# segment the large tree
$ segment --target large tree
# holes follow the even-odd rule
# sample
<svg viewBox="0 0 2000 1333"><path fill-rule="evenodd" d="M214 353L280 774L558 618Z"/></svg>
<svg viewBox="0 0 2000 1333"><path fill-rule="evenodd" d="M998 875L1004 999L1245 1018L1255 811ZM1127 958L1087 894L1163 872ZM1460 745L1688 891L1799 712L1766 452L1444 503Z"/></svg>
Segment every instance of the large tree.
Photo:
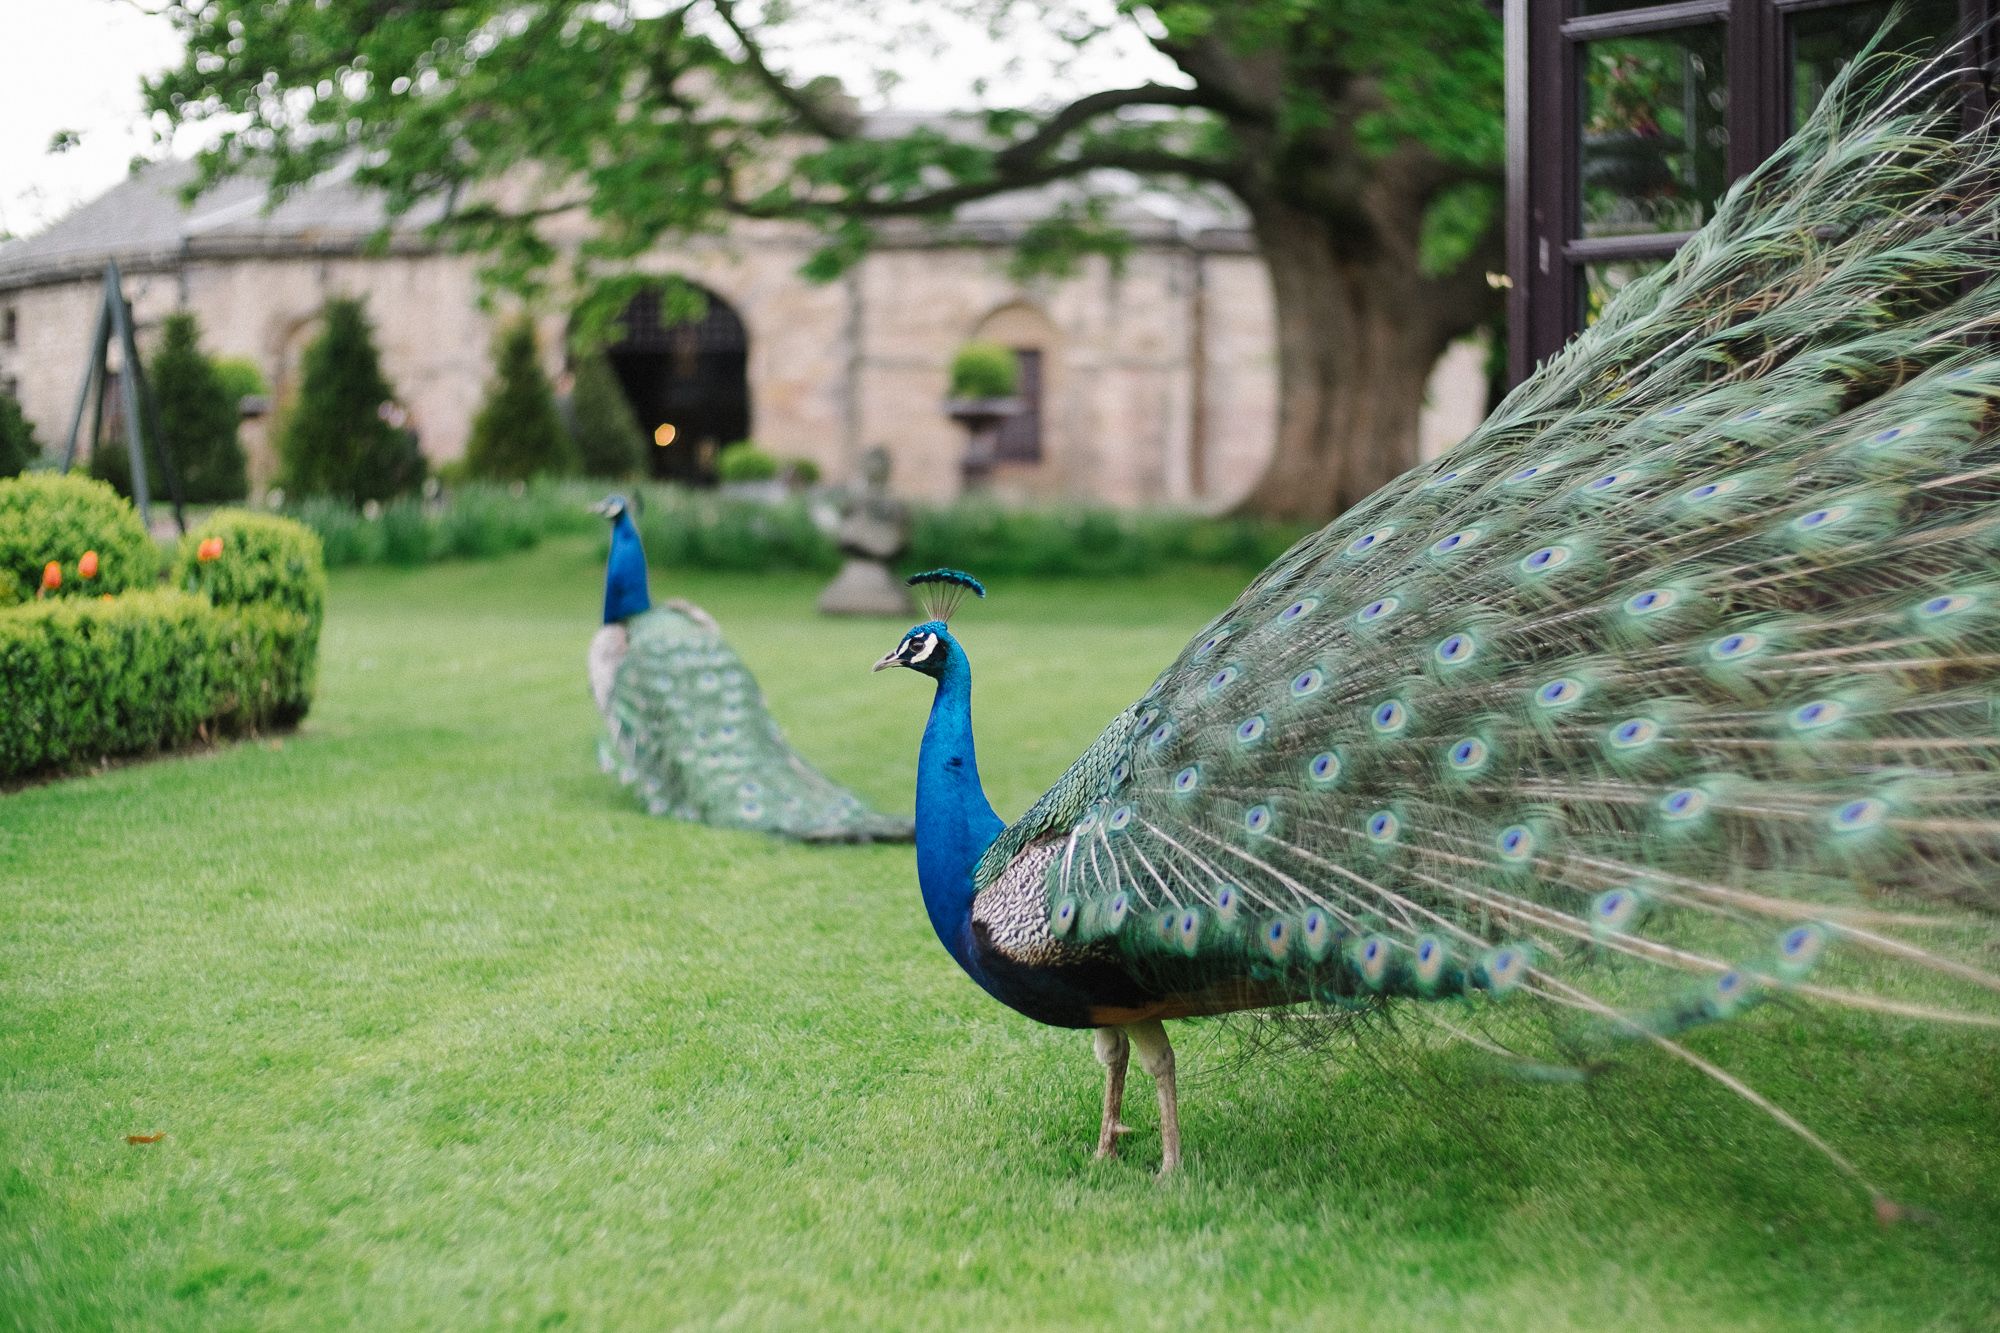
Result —
<svg viewBox="0 0 2000 1333"><path fill-rule="evenodd" d="M187 40L186 62L148 84L150 103L177 123L212 119L229 128L203 158L210 177L267 158L280 191L347 158L400 209L437 196L453 202L449 232L486 253L495 280L532 291L565 258L572 280L614 302L630 262L665 237L714 229L733 216L802 219L825 234L807 272L828 278L864 253L878 223L897 218L941 219L974 199L1066 180L1077 188L1023 243L1023 262L1061 269L1091 251L1116 254L1123 240L1107 225L1100 193L1118 172L1225 190L1242 202L1273 275L1281 392L1278 448L1250 503L1275 515L1322 518L1414 462L1425 377L1448 342L1488 321L1496 308L1484 274L1498 265L1493 203L1502 143L1498 21L1483 0L1183 0L1147 6L1124 0L960 0L951 8L1002 33L1051 35L1081 51L1138 30L1179 74L1090 91L1054 107L996 106L954 123L913 123L890 135L870 131L834 79L806 77L800 53L832 12L865 13L864 0L651 3L621 0L176 0L164 6ZM594 240L565 256L548 237L547 220L579 208L594 222Z"/></svg>

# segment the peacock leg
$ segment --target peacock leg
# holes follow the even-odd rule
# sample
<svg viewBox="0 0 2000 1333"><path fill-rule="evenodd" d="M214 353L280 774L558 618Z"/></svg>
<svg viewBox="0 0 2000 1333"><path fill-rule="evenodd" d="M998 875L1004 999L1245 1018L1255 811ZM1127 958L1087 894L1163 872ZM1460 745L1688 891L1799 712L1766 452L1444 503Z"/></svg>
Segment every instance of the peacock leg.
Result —
<svg viewBox="0 0 2000 1333"><path fill-rule="evenodd" d="M1180 1163L1180 1146L1174 1054L1163 1025L1157 1019L1127 1026L1126 1032L1137 1050L1142 1067L1155 1081L1159 1100L1162 1149L1160 1175L1164 1177L1177 1170Z"/></svg>
<svg viewBox="0 0 2000 1333"><path fill-rule="evenodd" d="M1124 1033L1116 1027L1099 1027L1094 1032L1094 1052L1097 1060L1107 1068L1102 1121L1096 1155L1099 1160L1117 1155L1117 1136L1128 1131L1119 1121L1130 1048L1130 1044Z"/></svg>

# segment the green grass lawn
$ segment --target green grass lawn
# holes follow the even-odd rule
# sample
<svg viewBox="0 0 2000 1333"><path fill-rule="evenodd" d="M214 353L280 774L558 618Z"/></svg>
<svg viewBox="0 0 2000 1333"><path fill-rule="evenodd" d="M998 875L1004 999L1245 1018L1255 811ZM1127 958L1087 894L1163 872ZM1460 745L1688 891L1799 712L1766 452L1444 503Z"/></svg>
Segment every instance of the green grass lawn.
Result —
<svg viewBox="0 0 2000 1333"><path fill-rule="evenodd" d="M1936 1224L1878 1228L1863 1197L1806 1147L1680 1065L1651 1059L1588 1087L1495 1082L1469 1052L1414 1065L1366 1049L1244 1060L1235 1030L1181 1028L1186 1171L1158 1186L1151 1086L1133 1067L1126 1159L1091 1162L1101 1075L1085 1036L1033 1026L980 995L929 936L907 847L816 850L645 818L597 768L582 661L599 594L595 550L573 540L503 562L335 577L318 705L301 733L0 795L0 1327L921 1327L1710 1328L1972 1328L2000 1323L2000 1043L1987 1034L1769 1009L1697 1043L1785 1103ZM1018 813L1237 586L1234 576L1004 587L960 617L976 666L982 767L1002 814ZM810 580L657 577L655 595L692 595L718 615L802 750L886 807L908 809L928 683L866 669L904 626L818 620Z"/></svg>

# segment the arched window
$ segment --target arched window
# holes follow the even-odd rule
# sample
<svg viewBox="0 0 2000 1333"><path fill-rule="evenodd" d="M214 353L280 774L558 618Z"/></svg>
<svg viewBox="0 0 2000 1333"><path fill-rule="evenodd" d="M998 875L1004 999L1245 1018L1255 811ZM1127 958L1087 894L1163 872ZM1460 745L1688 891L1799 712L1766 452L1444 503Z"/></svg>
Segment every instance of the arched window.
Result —
<svg viewBox="0 0 2000 1333"><path fill-rule="evenodd" d="M995 444L996 461L1002 464L1033 464L1041 462L1049 450L1047 406L1051 396L1057 333L1051 321L1037 308L1023 301L1001 307L983 319L974 334L975 340L1005 346L1014 354L1018 377L1017 396L1023 402L1022 410L1001 425Z"/></svg>
<svg viewBox="0 0 2000 1333"><path fill-rule="evenodd" d="M1661 264L1703 224L1726 187L1768 157L1814 107L1832 77L1891 13L1891 0L1506 0L1509 160L1510 378L1517 382L1595 318L1624 284ZM1890 45L1925 52L1990 20L1997 0L1907 0Z"/></svg>

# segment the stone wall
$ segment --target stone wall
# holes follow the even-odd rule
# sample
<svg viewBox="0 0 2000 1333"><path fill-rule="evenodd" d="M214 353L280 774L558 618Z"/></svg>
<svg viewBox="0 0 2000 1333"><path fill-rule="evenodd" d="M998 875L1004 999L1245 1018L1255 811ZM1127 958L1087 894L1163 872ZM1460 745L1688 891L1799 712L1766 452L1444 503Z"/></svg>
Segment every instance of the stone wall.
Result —
<svg viewBox="0 0 2000 1333"><path fill-rule="evenodd" d="M1002 497L1223 507L1246 491L1272 446L1277 400L1271 302L1265 266L1234 237L1201 247L1172 240L1138 245L1121 266L1092 258L1067 280L1015 281L1001 245L889 244L835 284L815 285L797 276L809 246L801 234L775 224L652 257L647 267L696 282L733 306L748 327L753 436L775 455L814 459L830 481L849 478L862 451L879 442L893 453L898 490L930 500L957 495L964 433L940 411L953 352L980 336L1044 353L1043 461L1000 468L992 484ZM441 253L375 255L297 253L184 257L130 265L125 281L144 340L166 313L184 304L199 316L210 353L251 358L263 369L281 406L290 396L322 303L334 294L366 297L387 372L435 464L459 458L489 370L494 320L479 304L475 260ZM11 381L46 445L60 448L85 360L100 290L95 277L0 289L0 311L14 310L15 342L0 345L0 382ZM1426 424L1427 443L1454 439L1477 420L1463 359L1439 399L1451 406ZM556 312L537 321L551 373L560 370L568 318ZM274 473L267 444L254 449L253 478L261 488Z"/></svg>

